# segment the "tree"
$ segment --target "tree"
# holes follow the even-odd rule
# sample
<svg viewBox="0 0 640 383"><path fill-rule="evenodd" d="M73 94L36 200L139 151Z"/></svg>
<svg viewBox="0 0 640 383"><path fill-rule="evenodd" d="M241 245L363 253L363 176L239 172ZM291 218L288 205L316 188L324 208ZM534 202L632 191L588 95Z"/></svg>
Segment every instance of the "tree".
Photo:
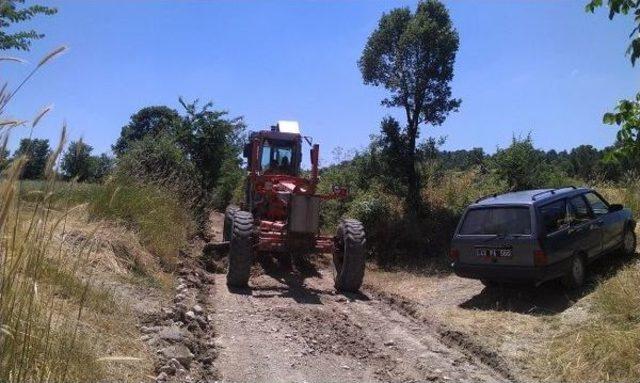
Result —
<svg viewBox="0 0 640 383"><path fill-rule="evenodd" d="M40 179L44 177L44 172L48 156L52 153L51 152L48 139L35 139L25 138L20 141L19 146L14 155L15 156L26 155L27 159L21 178L24 179Z"/></svg>
<svg viewBox="0 0 640 383"><path fill-rule="evenodd" d="M601 158L601 154L599 150L590 145L580 145L569 152L569 176L576 176L583 180L592 180L599 169L598 165Z"/></svg>
<svg viewBox="0 0 640 383"><path fill-rule="evenodd" d="M157 136L157 135L167 133L173 136L177 135L182 126L182 121L180 116L177 111L165 106L152 106L143 108L133 115L132 115L128 124L122 127L120 136L112 148L116 155L120 156L125 153L133 142L138 141L148 135Z"/></svg>
<svg viewBox="0 0 640 383"><path fill-rule="evenodd" d="M115 164L114 158L104 153L99 156L94 156L92 163L93 167L92 174L92 181L99 182L103 180L113 171Z"/></svg>
<svg viewBox="0 0 640 383"><path fill-rule="evenodd" d="M635 25L630 34L631 42L627 50L627 51L633 66L640 55L640 0L607 0L607 5L609 8L609 20L613 19L618 14L627 15L631 12L634 16ZM597 8L603 6L603 0L591 0L586 6L586 10L589 12L594 13Z"/></svg>
<svg viewBox="0 0 640 383"><path fill-rule="evenodd" d="M198 172L202 189L209 192L213 190L222 174L223 164L228 171L233 164L236 168L241 165L240 156L242 145L242 134L246 128L242 118L235 118L229 119L225 118L228 112L211 110L214 104L210 102L198 108L198 100L188 103L180 99L181 105L185 108L186 114L183 118L183 127L180 131L177 138L186 148L191 160Z"/></svg>
<svg viewBox="0 0 640 383"><path fill-rule="evenodd" d="M623 158L629 159L636 158L640 152L640 92L635 95L635 100L620 100L614 113L606 113L603 117L603 123L614 125L618 125L620 128L617 134L616 150L609 152L606 158L609 161L619 161ZM609 19L613 19L614 16L618 14L627 15L633 12L635 25L630 35L631 43L627 51L633 67L640 56L640 0L608 0L609 14ZM593 12L597 8L603 5L603 0L593 0L586 5L586 11Z"/></svg>
<svg viewBox="0 0 640 383"><path fill-rule="evenodd" d="M603 122L607 124L616 125L620 127L616 137L617 140L616 145L617 149L608 153L607 160L619 161L625 158L630 159L639 158L640 154L640 93L637 93L635 100L621 100L615 108L615 112L607 113L603 116Z"/></svg>
<svg viewBox="0 0 640 383"><path fill-rule="evenodd" d="M23 4L25 0L0 0L0 50L15 49L29 51L32 40L42 39L44 35L34 30L20 31L15 31L15 28L10 28L13 24L29 20L39 14L48 15L52 15L56 13L58 9L39 5L33 5L22 8L18 7L19 4ZM13 33L6 32L7 29L12 29Z"/></svg>
<svg viewBox="0 0 640 383"><path fill-rule="evenodd" d="M96 157L91 155L93 148L80 140L78 141L72 141L69 146L62 159L61 168L65 176L69 179L76 178L80 182L86 181L94 177L95 163Z"/></svg>
<svg viewBox="0 0 640 383"><path fill-rule="evenodd" d="M388 107L400 107L404 109L406 117L406 126L401 128L392 124L383 130L383 135L390 134L385 138L397 151L398 165L404 169L397 169L406 177L407 187L406 203L411 207L417 207L420 203L420 181L416 167L416 143L419 136L419 128L421 124L439 125L443 123L449 113L459 108L461 100L452 98L449 84L453 77L453 70L459 39L445 6L437 0L420 1L414 14L409 8L398 8L382 15L377 28L370 36L358 63L365 84L384 87L391 93L391 97L383 99L382 104Z"/></svg>
<svg viewBox="0 0 640 383"><path fill-rule="evenodd" d="M544 154L540 151L535 149L530 135L527 135L524 139L513 137L511 145L505 149L498 149L492 160L494 171L498 177L506 182L510 190L523 190L541 187L546 185L548 166L544 159Z"/></svg>

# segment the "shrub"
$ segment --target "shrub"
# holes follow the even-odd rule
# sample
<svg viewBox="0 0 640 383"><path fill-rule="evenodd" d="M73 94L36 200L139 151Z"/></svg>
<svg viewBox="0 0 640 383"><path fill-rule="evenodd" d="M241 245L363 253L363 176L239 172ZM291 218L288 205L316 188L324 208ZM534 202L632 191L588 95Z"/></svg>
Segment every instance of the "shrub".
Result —
<svg viewBox="0 0 640 383"><path fill-rule="evenodd" d="M502 180L507 183L509 190L520 190L533 189L547 187L550 181L556 177L559 170L554 170L546 160L543 152L534 148L530 134L523 138L519 138L513 137L512 143L508 148L502 149L498 149L497 153L493 156L490 162L494 173Z"/></svg>

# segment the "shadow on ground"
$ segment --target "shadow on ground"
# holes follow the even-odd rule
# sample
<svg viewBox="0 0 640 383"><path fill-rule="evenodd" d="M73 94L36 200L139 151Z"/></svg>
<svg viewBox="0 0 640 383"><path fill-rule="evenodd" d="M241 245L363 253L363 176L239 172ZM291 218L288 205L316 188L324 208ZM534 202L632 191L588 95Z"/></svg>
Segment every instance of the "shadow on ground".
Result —
<svg viewBox="0 0 640 383"><path fill-rule="evenodd" d="M328 292L321 290L309 287L304 284L305 279L314 277L319 278L321 275L316 267L307 257L297 256L295 257L262 255L258 257L258 262L264 273L282 284L286 285L286 287L269 286L255 286L250 289L261 292L255 297L271 297L275 296L293 298L297 303L308 304L322 304L319 295Z"/></svg>
<svg viewBox="0 0 640 383"><path fill-rule="evenodd" d="M525 314L538 315L553 315L564 311L572 306L583 297L593 291L599 281L611 278L624 266L638 260L637 255L631 256L625 256L617 252L602 257L589 266L589 272L585 286L578 290L568 290L561 285L559 281L549 281L538 287L518 285L501 285L493 287L486 287L478 294L458 306L465 309L472 309L502 311L507 311Z"/></svg>

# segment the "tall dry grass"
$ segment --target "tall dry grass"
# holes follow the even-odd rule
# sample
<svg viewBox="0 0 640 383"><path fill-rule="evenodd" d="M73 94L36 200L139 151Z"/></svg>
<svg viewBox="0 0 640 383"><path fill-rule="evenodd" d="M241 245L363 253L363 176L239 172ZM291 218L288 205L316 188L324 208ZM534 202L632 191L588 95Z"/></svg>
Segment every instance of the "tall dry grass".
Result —
<svg viewBox="0 0 640 383"><path fill-rule="evenodd" d="M26 204L18 198L21 187L19 177L28 159L24 156L15 157L0 178L0 381L12 382L33 381L94 381L99 378L101 369L97 362L91 345L82 335L82 315L89 305L97 304L104 298L91 289L91 275L86 273L85 262L94 245L90 238L75 248L73 252L55 243L54 235L64 234L67 216L72 207L68 204L62 214L54 214L51 197L55 192L57 185L54 167L66 139L64 126L58 145L47 161L45 187L33 196L32 203ZM0 90L0 118L5 115L6 108L25 83L45 64L64 51L64 46L45 56L18 86L15 90L9 91L6 83ZM5 150L9 133L12 128L29 125L26 121L10 119L0 119L0 142ZM45 107L29 124L32 131L50 109Z"/></svg>

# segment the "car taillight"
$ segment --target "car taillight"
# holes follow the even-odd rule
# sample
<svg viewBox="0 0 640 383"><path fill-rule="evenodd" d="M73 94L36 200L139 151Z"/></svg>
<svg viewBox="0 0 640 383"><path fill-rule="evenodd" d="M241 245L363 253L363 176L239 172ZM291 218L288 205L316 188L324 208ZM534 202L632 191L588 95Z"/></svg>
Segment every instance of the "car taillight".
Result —
<svg viewBox="0 0 640 383"><path fill-rule="evenodd" d="M543 251L538 249L534 251L534 265L537 266L542 266L546 265L548 260L546 255Z"/></svg>
<svg viewBox="0 0 640 383"><path fill-rule="evenodd" d="M460 254L458 249L452 248L449 252L449 256L452 261L458 261L459 257Z"/></svg>

